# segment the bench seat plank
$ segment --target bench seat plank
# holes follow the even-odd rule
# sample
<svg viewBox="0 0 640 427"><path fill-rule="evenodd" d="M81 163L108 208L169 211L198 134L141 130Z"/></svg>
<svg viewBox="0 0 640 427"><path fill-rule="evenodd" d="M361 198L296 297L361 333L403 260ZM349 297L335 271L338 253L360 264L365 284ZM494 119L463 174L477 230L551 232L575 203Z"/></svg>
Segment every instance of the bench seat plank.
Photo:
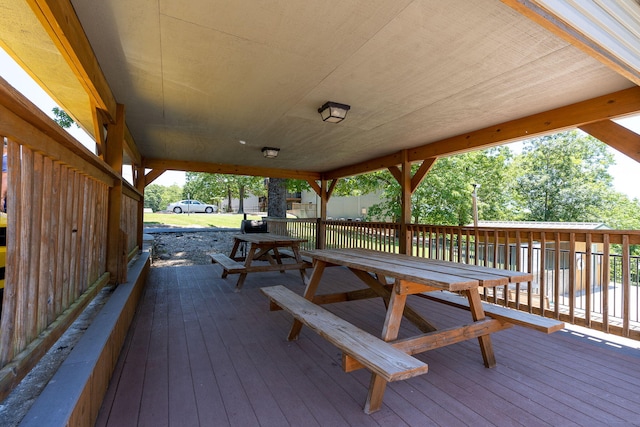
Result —
<svg viewBox="0 0 640 427"><path fill-rule="evenodd" d="M245 271L246 267L242 264L236 261L221 253L207 253L212 258L212 262L220 264L227 273L241 273Z"/></svg>
<svg viewBox="0 0 640 427"><path fill-rule="evenodd" d="M328 311L309 301L283 286L274 286L260 289L274 303L281 307L298 320L359 362L365 367L385 380L390 382L409 378L426 373L429 365L395 348L390 344L358 328Z"/></svg>
<svg viewBox="0 0 640 427"><path fill-rule="evenodd" d="M534 329L548 334L555 332L564 328L564 322L517 310L488 303L483 303L484 312L487 316L510 323ZM416 295L418 296L460 308L469 310L469 304L467 298L452 293L436 291Z"/></svg>

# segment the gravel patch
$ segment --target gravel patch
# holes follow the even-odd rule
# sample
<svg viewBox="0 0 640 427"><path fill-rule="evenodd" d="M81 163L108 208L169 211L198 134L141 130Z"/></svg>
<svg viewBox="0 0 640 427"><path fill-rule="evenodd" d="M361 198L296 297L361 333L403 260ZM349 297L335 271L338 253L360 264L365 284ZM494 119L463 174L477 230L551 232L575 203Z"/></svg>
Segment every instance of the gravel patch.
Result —
<svg viewBox="0 0 640 427"><path fill-rule="evenodd" d="M233 235L239 233L239 230L231 229L223 231L215 230L182 232L177 231L146 233L154 236L152 255L152 268L174 266L182 266L211 264L211 258L206 254L209 252L216 252L229 254L233 246Z"/></svg>

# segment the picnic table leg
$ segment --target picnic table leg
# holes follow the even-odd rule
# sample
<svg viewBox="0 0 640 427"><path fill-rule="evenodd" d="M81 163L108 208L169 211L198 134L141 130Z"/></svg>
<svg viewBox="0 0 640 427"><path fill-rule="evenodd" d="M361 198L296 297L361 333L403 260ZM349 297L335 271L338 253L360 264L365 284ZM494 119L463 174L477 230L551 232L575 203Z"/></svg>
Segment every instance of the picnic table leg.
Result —
<svg viewBox="0 0 640 427"><path fill-rule="evenodd" d="M303 295L306 300L312 301L317 289L320 282L321 277L325 268L326 262L316 261L311 277L306 287ZM298 337L301 330L303 323L296 319L295 318L288 337L288 341L296 340Z"/></svg>
<svg viewBox="0 0 640 427"><path fill-rule="evenodd" d="M389 302L389 307L387 311L382 334L383 341L392 341L397 338L406 302L406 295L396 293L394 285L394 289L391 294ZM381 409L384 392L386 388L387 381L380 377L376 374L372 374L367 398L364 409L365 413L370 414Z"/></svg>
<svg viewBox="0 0 640 427"><path fill-rule="evenodd" d="M281 265L283 264L282 261L280 254L277 247L274 246L273 249L274 254L276 262ZM280 273L285 273L285 270L281 268Z"/></svg>
<svg viewBox="0 0 640 427"><path fill-rule="evenodd" d="M258 248L254 248L254 246L250 244L247 254L245 262L245 269L239 276L238 280L236 284L235 292L239 292L243 285L247 275L247 271L250 266L254 256L254 252L258 251Z"/></svg>
<svg viewBox="0 0 640 427"><path fill-rule="evenodd" d="M236 239L235 238L234 243L229 258L234 259L235 259L239 246L241 242L240 240ZM223 269L222 278L226 278L228 274L228 272L227 271Z"/></svg>
<svg viewBox="0 0 640 427"><path fill-rule="evenodd" d="M298 245L294 244L293 246L292 244L292 249L296 263L300 264L304 262L300 254ZM303 268L299 269L303 284L306 284L307 277L306 276L306 270Z"/></svg>
<svg viewBox="0 0 640 427"><path fill-rule="evenodd" d="M478 339L485 367L492 368L496 366L496 360L493 350L491 338L489 334L480 336L479 335ZM482 320L486 317L482 306L482 302L477 288L467 290L466 292L469 303L470 310L474 321Z"/></svg>
<svg viewBox="0 0 640 427"><path fill-rule="evenodd" d="M383 299L386 308L388 309L390 296L391 293L386 286L387 282L385 276L377 274L377 280L372 277L369 273L355 269L350 270L370 287L375 292ZM435 331L438 329L421 316L414 310L409 305L405 304L404 307L404 316L423 332L426 333Z"/></svg>

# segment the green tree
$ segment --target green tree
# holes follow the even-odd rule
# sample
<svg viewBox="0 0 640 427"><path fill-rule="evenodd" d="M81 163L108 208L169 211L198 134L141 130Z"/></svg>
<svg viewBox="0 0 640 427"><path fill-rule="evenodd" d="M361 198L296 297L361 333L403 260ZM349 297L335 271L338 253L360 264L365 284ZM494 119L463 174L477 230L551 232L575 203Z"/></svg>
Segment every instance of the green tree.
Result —
<svg viewBox="0 0 640 427"><path fill-rule="evenodd" d="M163 207L161 206L162 196L165 187L161 186L157 184L150 184L145 188L144 193L144 208L150 208L154 212L160 211Z"/></svg>
<svg viewBox="0 0 640 427"><path fill-rule="evenodd" d="M520 219L538 221L599 221L607 207L607 195L613 192L612 178L607 169L614 163L613 156L607 152L605 144L591 137L575 131L532 139L524 143L522 155L517 157L516 166L518 174L515 180L514 193L515 201L520 210Z"/></svg>
<svg viewBox="0 0 640 427"><path fill-rule="evenodd" d="M55 106L52 110L54 116L53 120L57 123L63 128L67 129L71 127L75 123L73 119L63 110ZM77 125L76 123L76 127L78 127Z"/></svg>
<svg viewBox="0 0 640 427"><path fill-rule="evenodd" d="M467 224L472 221L472 198L473 184L480 184L478 191L480 217L487 219L503 219L508 217L508 197L504 183L510 172L510 165L512 157L511 151L505 147L501 147L438 159L412 196L412 222L453 225ZM342 195L354 195L380 191L381 195L381 202L371 207L368 212L368 218L388 219L396 222L400 216L401 189L399 184L387 170L345 179L336 188L336 193ZM416 172L420 165L416 164L412 166L412 174Z"/></svg>
<svg viewBox="0 0 640 427"><path fill-rule="evenodd" d="M505 146L438 159L412 196L412 214L414 222L449 225L466 225L473 221L472 202L473 183L479 185L477 190L479 219L499 220L509 218L509 195L505 184L511 172L512 152Z"/></svg>
<svg viewBox="0 0 640 427"><path fill-rule="evenodd" d="M175 184L169 187L162 186L157 184L151 184L145 188L145 195L144 208L150 208L155 212L165 210L168 204L180 200L182 197L182 188Z"/></svg>
<svg viewBox="0 0 640 427"><path fill-rule="evenodd" d="M605 195L605 205L607 208L601 211L600 221L604 223L611 228L622 230L635 230L640 229L640 202L637 198L632 200L624 194L617 192L612 192Z"/></svg>

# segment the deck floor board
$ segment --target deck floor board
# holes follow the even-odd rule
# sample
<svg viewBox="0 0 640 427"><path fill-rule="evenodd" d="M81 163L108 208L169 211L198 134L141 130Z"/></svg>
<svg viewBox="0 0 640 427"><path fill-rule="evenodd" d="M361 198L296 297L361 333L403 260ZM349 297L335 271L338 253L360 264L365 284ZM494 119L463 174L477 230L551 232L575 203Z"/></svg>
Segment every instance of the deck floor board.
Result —
<svg viewBox="0 0 640 427"><path fill-rule="evenodd" d="M292 318L284 311L269 312L267 299L259 291L260 287L282 284L302 294L299 272L249 274L241 293L234 292L235 278L221 279L219 265L151 268L144 294L126 340L97 421L96 426L315 426L555 426L640 425L640 354L637 349L610 347L564 330L547 336L518 326L492 335L498 366L493 369L485 369L476 339L441 348L416 356L430 365L428 374L387 385L382 410L367 416L362 410L371 374L363 370L350 373L342 372L340 351L305 327L296 342L285 341ZM369 332L378 335L385 317L381 300L363 300L324 306L333 312ZM409 298L409 304L441 328L470 321L468 312L418 298ZM360 287L357 279L345 268L327 268L320 290L353 289ZM418 330L408 322L403 322L399 337L417 334Z"/></svg>

